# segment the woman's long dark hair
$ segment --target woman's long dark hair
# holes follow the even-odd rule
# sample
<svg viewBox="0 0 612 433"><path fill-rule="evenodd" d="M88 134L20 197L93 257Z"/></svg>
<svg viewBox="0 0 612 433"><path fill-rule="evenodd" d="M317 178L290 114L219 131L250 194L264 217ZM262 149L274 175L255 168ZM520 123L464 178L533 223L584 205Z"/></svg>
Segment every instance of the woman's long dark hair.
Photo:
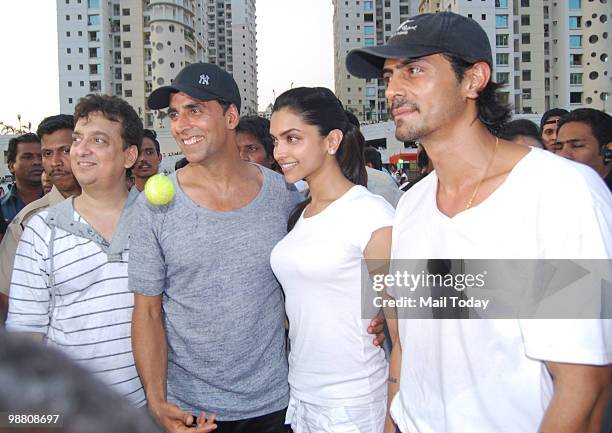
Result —
<svg viewBox="0 0 612 433"><path fill-rule="evenodd" d="M323 87L308 88L302 87L291 89L280 95L276 100L272 109L273 113L282 109L286 108L300 116L305 123L317 127L322 137L326 136L333 130L342 130L343 137L335 155L344 176L350 181L356 184L365 186L367 182L367 176L364 157L364 146L365 140L358 127L351 122L347 116L341 103L331 90ZM290 215L287 228L290 232L305 208L310 202L311 198L309 197L304 201L297 205Z"/></svg>

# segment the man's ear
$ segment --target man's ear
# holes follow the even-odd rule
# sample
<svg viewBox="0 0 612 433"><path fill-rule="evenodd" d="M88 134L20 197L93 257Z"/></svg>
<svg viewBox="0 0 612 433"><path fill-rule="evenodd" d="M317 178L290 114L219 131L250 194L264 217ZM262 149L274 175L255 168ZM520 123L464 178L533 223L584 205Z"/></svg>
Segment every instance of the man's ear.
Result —
<svg viewBox="0 0 612 433"><path fill-rule="evenodd" d="M464 76L463 83L466 97L470 99L477 99L480 94L491 80L491 67L485 62L476 62L471 68L467 70Z"/></svg>
<svg viewBox="0 0 612 433"><path fill-rule="evenodd" d="M11 174L13 175L15 174L14 171L14 167L15 161L11 161L7 163L8 167L8 168Z"/></svg>
<svg viewBox="0 0 612 433"><path fill-rule="evenodd" d="M133 167L133 166L138 158L138 147L135 145L131 145L124 151L125 155L125 162L124 166L126 169L129 168Z"/></svg>
<svg viewBox="0 0 612 433"><path fill-rule="evenodd" d="M229 130L230 129L234 129L238 126L240 119L240 115L237 108L234 104L231 104L225 113L226 124Z"/></svg>

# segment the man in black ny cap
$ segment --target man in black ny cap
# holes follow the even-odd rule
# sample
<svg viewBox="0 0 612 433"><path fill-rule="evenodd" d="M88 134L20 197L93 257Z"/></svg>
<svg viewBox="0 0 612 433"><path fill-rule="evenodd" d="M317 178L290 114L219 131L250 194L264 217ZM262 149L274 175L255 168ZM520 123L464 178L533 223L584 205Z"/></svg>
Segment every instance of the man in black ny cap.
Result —
<svg viewBox="0 0 612 433"><path fill-rule="evenodd" d="M133 320L133 343L136 362L146 392L150 413L167 431L200 433L212 431L239 433L281 433L287 430L284 423L289 394L285 345L284 304L281 288L270 268L270 250L285 236L288 216L303 196L287 184L282 175L241 159L236 141L241 100L238 88L232 76L213 64L197 63L185 67L169 86L158 88L150 95L148 103L153 110L168 107L171 131L189 163L170 177L176 196L165 206L152 206L142 194L136 204L129 265L129 286L136 293ZM186 428L196 423L195 430Z"/></svg>
<svg viewBox="0 0 612 433"><path fill-rule="evenodd" d="M496 138L496 132L509 116L509 109L496 98L497 84L492 82L492 55L487 34L474 20L450 12L418 15L403 22L385 45L352 50L345 59L348 71L359 78L385 78L388 104L400 141L420 141L436 169L403 195L397 208L393 232L392 259L483 259L490 258L509 259L610 258L612 242L606 229L612 225L612 200L602 181L589 170L539 149L531 149ZM450 432L492 433L597 431L612 372L612 325L604 320L498 320L489 315L492 320L400 320L405 313L398 309L399 322L390 325L399 327L391 356L389 398L393 398L385 432L395 432L394 421L402 432ZM407 295L396 288L389 293L396 298Z"/></svg>

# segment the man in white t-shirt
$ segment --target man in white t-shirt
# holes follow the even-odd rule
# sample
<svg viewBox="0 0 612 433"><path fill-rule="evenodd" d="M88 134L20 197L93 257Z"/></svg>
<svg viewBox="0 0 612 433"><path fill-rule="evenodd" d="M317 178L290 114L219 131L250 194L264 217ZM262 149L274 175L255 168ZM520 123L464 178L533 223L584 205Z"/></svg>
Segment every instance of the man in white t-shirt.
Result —
<svg viewBox="0 0 612 433"><path fill-rule="evenodd" d="M419 140L433 162L436 170L404 194L398 205L393 228L392 259L609 259L612 255L612 199L602 180L588 167L566 161L550 153L496 139L495 132L509 117L509 110L495 99L496 84L491 81L492 55L487 35L475 21L449 12L416 16L402 23L386 45L353 50L347 57L348 72L361 78L384 78L387 84L386 96L396 127L396 137L402 141ZM612 376L612 325L611 320L514 320L399 320L399 343L392 350L390 373L391 416L403 433L510 432L598 432ZM386 432L395 431L388 422Z"/></svg>

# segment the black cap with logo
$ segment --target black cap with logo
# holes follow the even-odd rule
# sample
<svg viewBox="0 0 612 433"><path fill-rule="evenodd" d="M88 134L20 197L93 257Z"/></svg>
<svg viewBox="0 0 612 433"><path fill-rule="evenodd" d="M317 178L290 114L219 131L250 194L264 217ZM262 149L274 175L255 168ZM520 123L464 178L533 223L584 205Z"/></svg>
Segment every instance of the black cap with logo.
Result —
<svg viewBox="0 0 612 433"><path fill-rule="evenodd" d="M216 65L207 63L195 63L186 66L180 71L170 86L165 86L158 88L151 93L148 99L148 106L152 109L161 109L169 106L170 98L170 94L178 92L182 92L194 98L202 100L221 100L236 105L239 112L241 105L241 99L238 87L232 76L227 72Z"/></svg>
<svg viewBox="0 0 612 433"><path fill-rule="evenodd" d="M412 17L403 22L384 45L360 48L350 51L346 59L347 70L353 75L362 78L372 78L381 77L385 59L396 59L417 58L440 53L446 53L453 54L467 61L472 62L484 61L492 66L492 52L487 34L475 20L450 12L441 12L433 14L423 14Z"/></svg>

